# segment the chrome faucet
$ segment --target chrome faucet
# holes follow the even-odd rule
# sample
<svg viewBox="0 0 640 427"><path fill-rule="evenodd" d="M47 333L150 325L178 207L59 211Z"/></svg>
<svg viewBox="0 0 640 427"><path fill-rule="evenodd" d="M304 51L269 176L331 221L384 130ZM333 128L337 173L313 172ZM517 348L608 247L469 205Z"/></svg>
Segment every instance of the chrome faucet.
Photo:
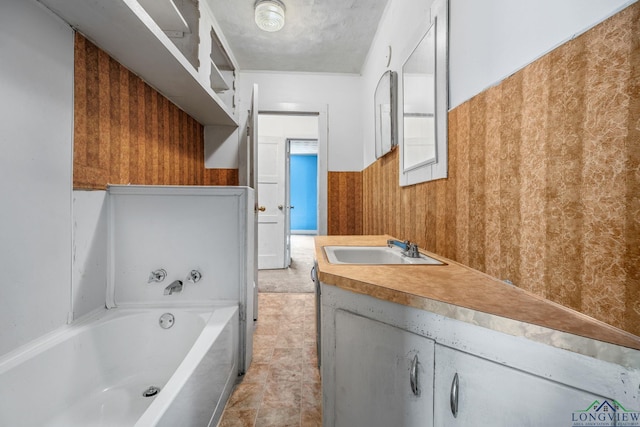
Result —
<svg viewBox="0 0 640 427"><path fill-rule="evenodd" d="M417 245L412 243L408 240L402 241L392 239L387 240L387 244L389 247L396 246L402 250L402 254L410 258L419 258L420 254Z"/></svg>
<svg viewBox="0 0 640 427"><path fill-rule="evenodd" d="M175 280L169 285L164 289L164 295L170 295L174 293L175 292L177 293L182 291L183 286L183 282L180 280Z"/></svg>

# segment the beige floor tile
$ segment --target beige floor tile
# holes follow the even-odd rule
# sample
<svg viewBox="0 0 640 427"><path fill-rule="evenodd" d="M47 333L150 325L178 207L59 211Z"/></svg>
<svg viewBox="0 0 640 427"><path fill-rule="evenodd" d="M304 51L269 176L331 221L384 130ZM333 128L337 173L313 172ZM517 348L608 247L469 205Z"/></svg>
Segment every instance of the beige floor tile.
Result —
<svg viewBox="0 0 640 427"><path fill-rule="evenodd" d="M252 365L240 384L236 388L228 402L219 427L302 427L320 427L322 423L321 402L322 398L320 373L317 367L315 313L315 298L313 294L293 294L259 293L259 318L254 335L254 349Z"/></svg>
<svg viewBox="0 0 640 427"><path fill-rule="evenodd" d="M321 405L322 395L321 385L318 381L314 383L302 383L301 404L302 408L311 409L319 409Z"/></svg>
<svg viewBox="0 0 640 427"><path fill-rule="evenodd" d="M229 400L226 407L228 409L234 409L238 410L243 409L255 409L259 408L262 402L266 385L267 384L253 383L241 383L236 387Z"/></svg>
<svg viewBox="0 0 640 427"><path fill-rule="evenodd" d="M302 369L302 373L303 383L320 383L321 381L320 373L317 364L309 364L305 363Z"/></svg>
<svg viewBox="0 0 640 427"><path fill-rule="evenodd" d="M218 427L254 427L256 418L258 411L257 409L226 409L220 422Z"/></svg>
<svg viewBox="0 0 640 427"><path fill-rule="evenodd" d="M259 348L254 347L253 352L253 356L252 363L270 363L275 349L269 347Z"/></svg>
<svg viewBox="0 0 640 427"><path fill-rule="evenodd" d="M271 359L271 363L280 365L285 366L298 366L303 364L303 351L302 347L298 348L274 348Z"/></svg>
<svg viewBox="0 0 640 427"><path fill-rule="evenodd" d="M301 414L300 408L282 407L261 407L257 415L255 427L296 427L300 426Z"/></svg>
<svg viewBox="0 0 640 427"><path fill-rule="evenodd" d="M253 362L248 371L245 375L242 381L244 383L265 383L268 377L270 368L270 363L257 363Z"/></svg>
<svg viewBox="0 0 640 427"><path fill-rule="evenodd" d="M267 381L265 386L261 408L264 406L271 407L275 406L282 407L300 408L301 403L302 381Z"/></svg>
<svg viewBox="0 0 640 427"><path fill-rule="evenodd" d="M254 337L262 335L278 335L281 327L281 320L272 320L268 321L261 319L255 325L254 333Z"/></svg>
<svg viewBox="0 0 640 427"><path fill-rule="evenodd" d="M302 364L298 365L287 366L283 365L273 364L270 367L268 377L268 381L282 382L285 381L302 381L303 377L303 370L304 368Z"/></svg>
<svg viewBox="0 0 640 427"><path fill-rule="evenodd" d="M322 416L321 411L314 409L307 409L303 408L301 411L301 420L300 427L322 427Z"/></svg>

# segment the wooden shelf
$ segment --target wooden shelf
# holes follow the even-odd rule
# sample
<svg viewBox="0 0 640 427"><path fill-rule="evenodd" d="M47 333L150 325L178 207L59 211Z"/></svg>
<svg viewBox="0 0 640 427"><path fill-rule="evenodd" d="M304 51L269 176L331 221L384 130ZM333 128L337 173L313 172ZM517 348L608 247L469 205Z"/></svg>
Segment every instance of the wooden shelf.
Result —
<svg viewBox="0 0 640 427"><path fill-rule="evenodd" d="M136 0L39 0L45 5L76 29L126 67L136 74L203 125L239 126L237 121L230 110L210 87L210 81L200 82L197 72L194 68Z"/></svg>

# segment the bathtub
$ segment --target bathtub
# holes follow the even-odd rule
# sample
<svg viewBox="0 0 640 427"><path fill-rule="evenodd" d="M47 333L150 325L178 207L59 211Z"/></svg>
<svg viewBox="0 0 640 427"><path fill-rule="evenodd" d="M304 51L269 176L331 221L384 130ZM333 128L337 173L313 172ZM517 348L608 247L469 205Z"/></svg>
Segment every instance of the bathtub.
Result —
<svg viewBox="0 0 640 427"><path fill-rule="evenodd" d="M0 360L0 426L216 426L238 374L238 339L239 323L237 306L174 307L118 308L94 313L7 356ZM162 323L167 329L161 327L160 317L167 312L174 316L164 316ZM161 390L154 396L154 387Z"/></svg>

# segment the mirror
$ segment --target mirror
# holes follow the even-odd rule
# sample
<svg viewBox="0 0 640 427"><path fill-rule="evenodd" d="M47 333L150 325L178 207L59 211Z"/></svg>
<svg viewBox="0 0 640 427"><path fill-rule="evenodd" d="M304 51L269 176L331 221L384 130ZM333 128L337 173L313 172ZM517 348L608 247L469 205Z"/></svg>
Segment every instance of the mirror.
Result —
<svg viewBox="0 0 640 427"><path fill-rule="evenodd" d="M398 118L402 121L399 131L400 139L400 185L408 185L447 177L447 137L448 103L448 0L435 0L431 7L431 17L425 21L426 32L420 33L414 44L407 46L406 60L402 66L401 89L401 105L402 111Z"/></svg>
<svg viewBox="0 0 640 427"><path fill-rule="evenodd" d="M436 60L435 49L435 32L436 24L434 23L404 64L402 69L403 83L403 103L404 149L403 156L405 170L409 170L437 160L435 110L435 76L436 72L435 65Z"/></svg>
<svg viewBox="0 0 640 427"><path fill-rule="evenodd" d="M380 79L376 88L374 96L375 132L375 146L376 158L380 158L393 149L397 144L396 132L397 86L397 73L389 70L384 73Z"/></svg>

